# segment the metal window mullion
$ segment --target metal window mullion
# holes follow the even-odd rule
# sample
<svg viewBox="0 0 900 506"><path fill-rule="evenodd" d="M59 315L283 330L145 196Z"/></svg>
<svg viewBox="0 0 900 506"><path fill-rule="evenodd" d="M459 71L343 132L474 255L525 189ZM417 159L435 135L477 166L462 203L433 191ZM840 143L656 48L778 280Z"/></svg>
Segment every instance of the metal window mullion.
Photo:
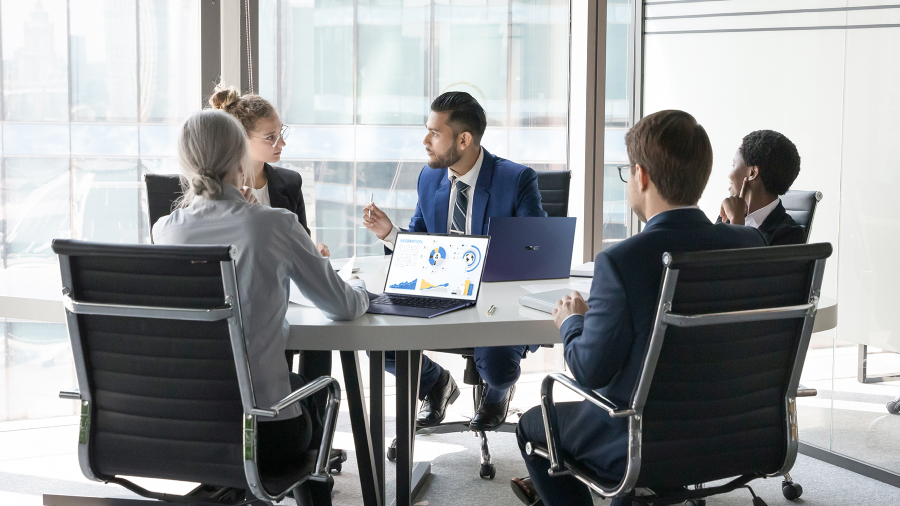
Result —
<svg viewBox="0 0 900 506"><path fill-rule="evenodd" d="M629 60L631 80L631 100L628 124L629 128L642 118L643 108L643 64L644 56L643 52L644 28L644 0L633 0L633 9L631 14L632 34L632 41L633 45ZM626 197L626 237L630 237L640 232L641 224L630 203Z"/></svg>

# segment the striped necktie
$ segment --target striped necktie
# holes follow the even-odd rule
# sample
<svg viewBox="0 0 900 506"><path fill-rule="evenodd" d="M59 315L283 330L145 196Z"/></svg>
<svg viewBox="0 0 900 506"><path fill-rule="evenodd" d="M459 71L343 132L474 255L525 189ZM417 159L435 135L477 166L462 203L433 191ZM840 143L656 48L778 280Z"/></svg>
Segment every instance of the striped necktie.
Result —
<svg viewBox="0 0 900 506"><path fill-rule="evenodd" d="M468 207L468 198L466 192L469 186L463 182L457 180L455 184L457 192L456 197L456 202L454 207L452 223L450 233L464 235L466 234L466 218Z"/></svg>

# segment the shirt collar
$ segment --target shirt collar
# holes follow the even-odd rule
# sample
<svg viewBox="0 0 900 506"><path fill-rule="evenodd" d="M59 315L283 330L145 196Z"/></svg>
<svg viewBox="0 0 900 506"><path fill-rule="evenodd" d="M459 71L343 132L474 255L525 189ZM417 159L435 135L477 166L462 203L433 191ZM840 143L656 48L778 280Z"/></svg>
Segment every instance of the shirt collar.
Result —
<svg viewBox="0 0 900 506"><path fill-rule="evenodd" d="M774 201L750 214L745 219L745 225L750 227L757 228L762 224L769 215L777 206L780 202L780 198L776 198Z"/></svg>
<svg viewBox="0 0 900 506"><path fill-rule="evenodd" d="M193 200L194 203L212 200L246 201L246 200L237 188L229 183L223 182L221 183L222 191L220 198L216 199L211 199L206 195L197 195Z"/></svg>
<svg viewBox="0 0 900 506"><path fill-rule="evenodd" d="M462 176L458 176L453 170L448 168L448 178L451 182L451 184L455 184L455 181L461 181L469 187L473 187L476 185L483 162L484 158L484 149L479 147L479 155L472 169Z"/></svg>

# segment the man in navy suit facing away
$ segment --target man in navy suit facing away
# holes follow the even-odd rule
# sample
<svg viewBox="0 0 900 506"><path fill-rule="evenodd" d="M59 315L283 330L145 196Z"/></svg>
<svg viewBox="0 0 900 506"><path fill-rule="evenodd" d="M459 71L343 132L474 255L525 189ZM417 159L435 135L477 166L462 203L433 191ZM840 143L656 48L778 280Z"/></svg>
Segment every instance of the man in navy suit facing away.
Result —
<svg viewBox="0 0 900 506"><path fill-rule="evenodd" d="M589 299L585 302L577 291L558 302L553 317L560 331L566 361L573 376L581 386L595 390L618 406L628 406L638 377L652 328L663 271L662 253L766 246L763 236L755 229L724 224L714 225L697 206L711 173L713 158L712 147L705 131L692 116L682 111L666 110L649 115L638 122L625 136L630 165L620 169L627 178L628 198L634 212L646 226L642 232L598 254ZM558 403L562 452L581 462L603 478L619 481L625 473L628 437L625 418L610 418L605 411L588 402ZM570 476L552 477L548 476L549 462L539 457L526 455L524 451L526 441L547 443L540 406L525 412L518 425L517 436L531 480L514 479L512 484L516 495L532 504L541 499L546 506L591 506L593 502L587 486ZM613 501L613 505L624 505L631 502L620 498Z"/></svg>
<svg viewBox="0 0 900 506"><path fill-rule="evenodd" d="M547 217L542 208L536 172L532 169L491 154L479 144L487 124L484 110L472 96L464 92L446 92L434 100L426 125L427 133L423 141L430 162L420 173L417 185L418 201L407 231L447 234L484 235L490 217ZM482 403L469 424L473 430L493 430L503 423L520 373L520 362L527 350L535 351L537 346L475 347L474 358L477 370L487 384ZM430 427L439 424L445 418L447 406L459 396L458 387L448 371L423 355L420 379L420 398L423 402L416 421L417 427ZM392 250L399 230L382 210L371 203L365 207L363 218L365 226L384 242L387 255ZM395 374L394 352L386 352L386 370Z"/></svg>

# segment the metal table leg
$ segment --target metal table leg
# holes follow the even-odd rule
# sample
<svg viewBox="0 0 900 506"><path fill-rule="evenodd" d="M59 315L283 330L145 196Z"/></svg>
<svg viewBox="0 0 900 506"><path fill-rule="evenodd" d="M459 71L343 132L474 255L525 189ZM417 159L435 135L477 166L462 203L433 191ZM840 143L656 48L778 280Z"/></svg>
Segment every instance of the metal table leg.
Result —
<svg viewBox="0 0 900 506"><path fill-rule="evenodd" d="M380 486L380 502L384 505L385 497L385 458L384 437L385 433L384 402L384 383L385 367L383 351L371 351L370 356L370 398L369 402L370 426L370 432L372 439L372 449L375 466L376 481Z"/></svg>
<svg viewBox="0 0 900 506"><path fill-rule="evenodd" d="M412 506L414 498L430 473L430 463L421 463L413 468L415 420L415 409L418 399L418 383L422 351L396 351L397 383L397 472L396 486L397 490L395 505L400 506Z"/></svg>
<svg viewBox="0 0 900 506"><path fill-rule="evenodd" d="M373 448L373 442L367 417L365 396L361 379L358 351L341 351L340 353L353 435L358 465L364 506L380 506L384 505L383 496L383 480L379 481Z"/></svg>

